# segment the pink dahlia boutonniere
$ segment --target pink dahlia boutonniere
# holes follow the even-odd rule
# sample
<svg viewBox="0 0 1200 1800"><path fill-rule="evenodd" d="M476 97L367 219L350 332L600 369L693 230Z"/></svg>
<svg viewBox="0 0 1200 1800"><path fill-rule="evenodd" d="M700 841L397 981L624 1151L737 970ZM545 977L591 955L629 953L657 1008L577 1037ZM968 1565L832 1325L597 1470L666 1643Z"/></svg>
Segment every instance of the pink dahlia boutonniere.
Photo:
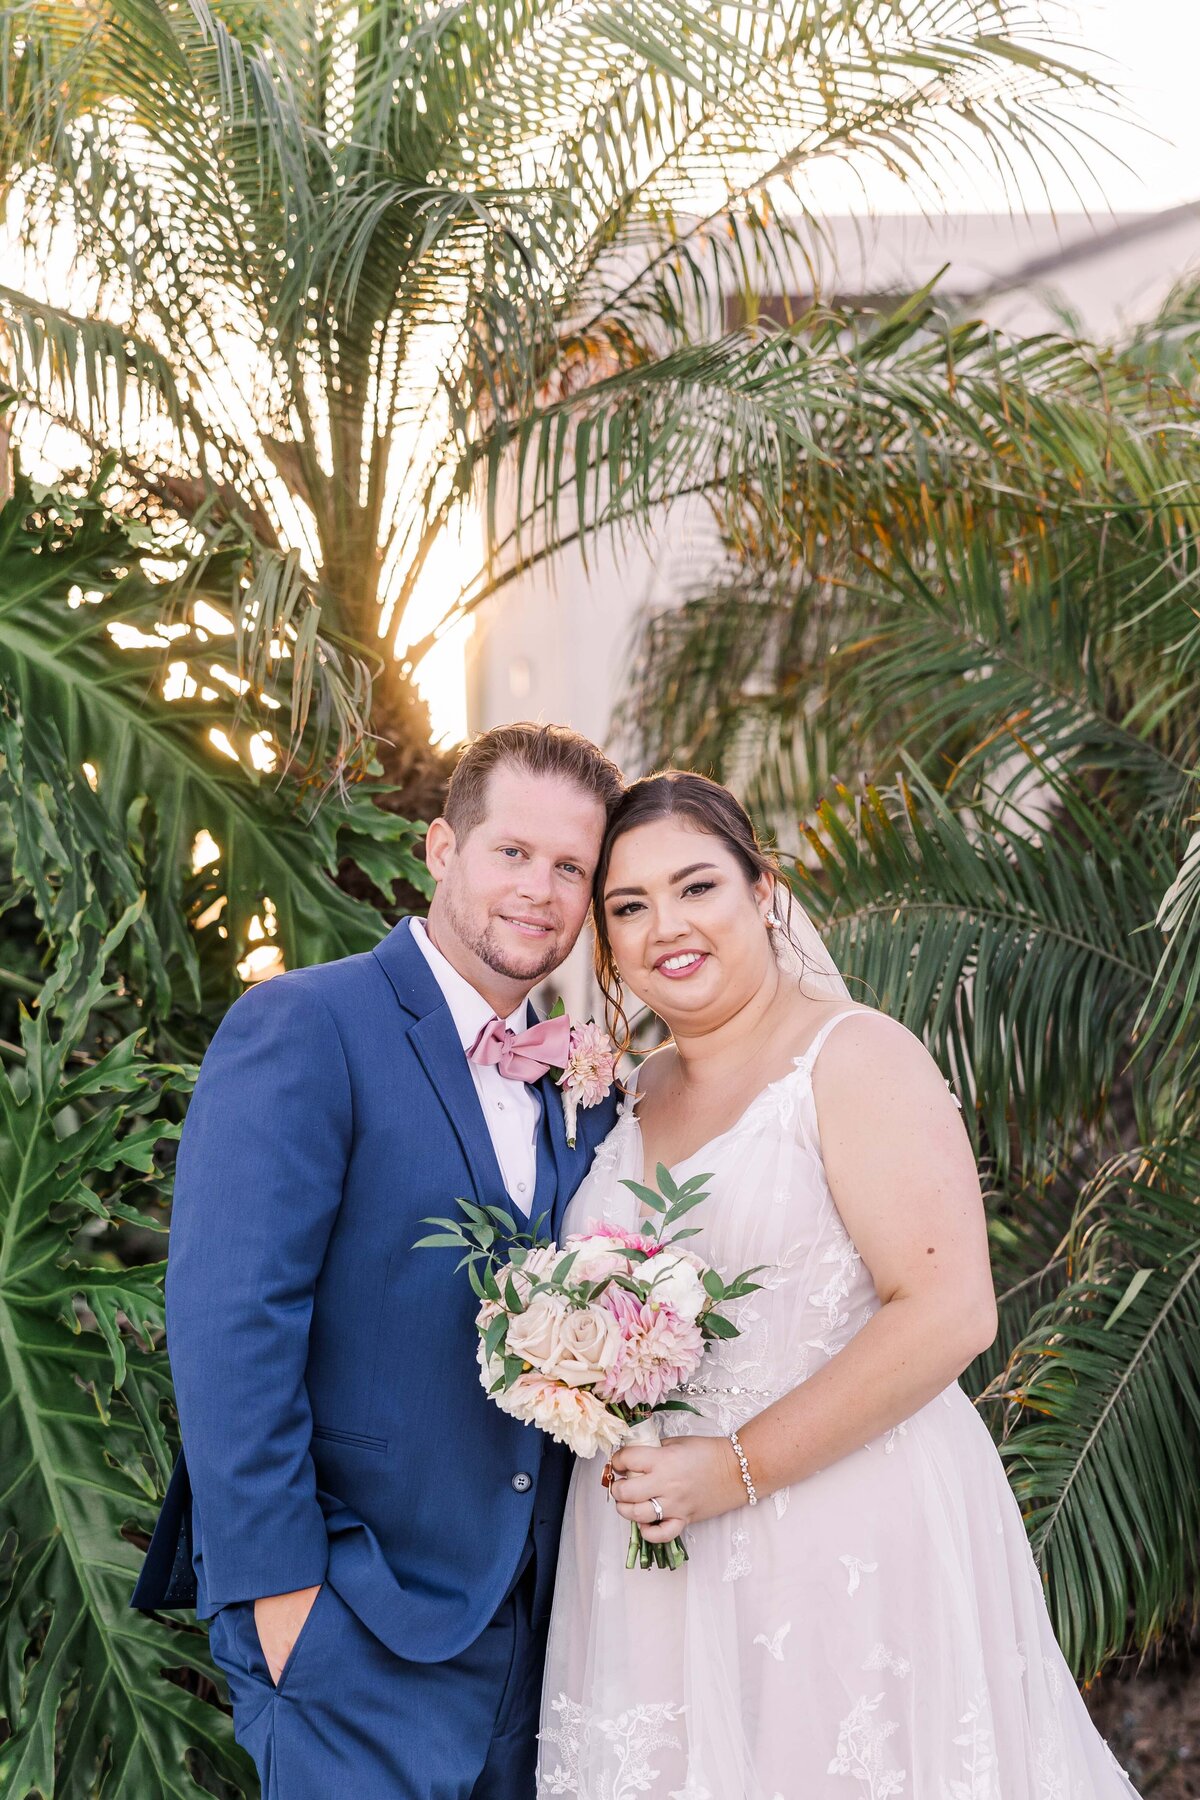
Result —
<svg viewBox="0 0 1200 1800"><path fill-rule="evenodd" d="M614 1080L616 1052L608 1033L592 1020L571 1027L569 1054L565 1068L550 1071L562 1091L567 1141L570 1147L575 1148L578 1108L597 1105L611 1092ZM550 1018L562 1016L566 1009L560 999L551 1013Z"/></svg>

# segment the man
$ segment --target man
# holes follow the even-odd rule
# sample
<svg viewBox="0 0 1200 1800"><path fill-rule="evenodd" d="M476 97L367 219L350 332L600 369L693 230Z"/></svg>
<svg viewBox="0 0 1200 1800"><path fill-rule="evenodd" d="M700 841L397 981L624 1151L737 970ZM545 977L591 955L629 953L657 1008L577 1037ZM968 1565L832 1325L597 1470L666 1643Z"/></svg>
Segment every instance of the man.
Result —
<svg viewBox="0 0 1200 1800"><path fill-rule="evenodd" d="M429 1215L452 1213L457 1195L556 1224L614 1116L612 1100L580 1113L576 1148L567 1147L560 1094L549 1076L524 1081L501 1069L534 1061L497 1055L536 1021L526 997L570 952L585 919L606 819L622 788L618 771L593 744L560 727L516 724L484 734L464 752L425 850L437 887L427 922L403 919L372 952L281 975L239 997L205 1055L180 1144L167 1278L167 1333L184 1444L132 1603L136 1607L195 1605L231 1690L236 1736L255 1759L267 1800L521 1800L532 1795L538 1691L569 1459L544 1436L504 1415L485 1395L476 1365L475 1297L452 1249L412 1249Z"/></svg>

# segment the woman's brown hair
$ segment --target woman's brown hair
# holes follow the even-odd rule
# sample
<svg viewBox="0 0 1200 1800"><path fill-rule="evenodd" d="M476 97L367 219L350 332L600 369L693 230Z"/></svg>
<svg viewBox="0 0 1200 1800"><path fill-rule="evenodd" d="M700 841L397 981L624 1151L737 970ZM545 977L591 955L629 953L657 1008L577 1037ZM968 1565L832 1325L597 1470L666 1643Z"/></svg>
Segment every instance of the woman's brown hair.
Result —
<svg viewBox="0 0 1200 1800"><path fill-rule="evenodd" d="M665 818L682 818L722 842L734 857L751 885L764 875L774 883L777 896L783 898L787 911L781 927L788 934L793 895L774 855L761 844L746 811L728 789L702 775L670 768L636 780L626 789L609 820L592 888L596 977L605 999L605 1025L621 1050L628 1049L632 1034L621 998L621 984L611 946L603 897L614 844L634 828Z"/></svg>

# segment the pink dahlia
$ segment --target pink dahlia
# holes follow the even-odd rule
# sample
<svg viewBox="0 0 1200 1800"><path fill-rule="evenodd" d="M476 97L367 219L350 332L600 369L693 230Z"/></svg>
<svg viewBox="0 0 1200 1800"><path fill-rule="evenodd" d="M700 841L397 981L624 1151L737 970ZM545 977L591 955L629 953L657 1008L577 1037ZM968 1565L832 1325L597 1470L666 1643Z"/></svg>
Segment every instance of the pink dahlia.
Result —
<svg viewBox="0 0 1200 1800"><path fill-rule="evenodd" d="M703 1338L698 1324L679 1317L669 1305L645 1304L627 1290L610 1285L597 1302L615 1315L623 1339L614 1364L595 1385L594 1392L601 1399L630 1407L655 1406L694 1372L703 1355Z"/></svg>
<svg viewBox="0 0 1200 1800"><path fill-rule="evenodd" d="M573 1087L576 1091L576 1103L587 1107L597 1104L609 1093L613 1081L615 1057L612 1043L604 1029L592 1020L572 1028L570 1054L560 1085Z"/></svg>
<svg viewBox="0 0 1200 1800"><path fill-rule="evenodd" d="M610 1092L614 1079L615 1051L607 1033L592 1020L571 1029L569 1058L559 1083L562 1092L567 1141L573 1147L576 1141L576 1125L578 1108L595 1106Z"/></svg>

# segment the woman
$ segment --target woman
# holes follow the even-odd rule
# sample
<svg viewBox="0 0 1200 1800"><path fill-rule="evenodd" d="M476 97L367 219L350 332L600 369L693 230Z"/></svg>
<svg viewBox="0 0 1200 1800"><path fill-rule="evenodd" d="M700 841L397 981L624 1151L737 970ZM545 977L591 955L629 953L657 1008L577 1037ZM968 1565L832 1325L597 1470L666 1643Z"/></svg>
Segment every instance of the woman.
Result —
<svg viewBox="0 0 1200 1800"><path fill-rule="evenodd" d="M612 1003L624 986L662 1017L672 1040L649 1059L567 1214L566 1231L638 1222L641 1205L627 1181L707 1173L694 1248L727 1275L758 1264L761 1289L735 1305L740 1336L714 1345L685 1396L696 1411L663 1414L663 1444L615 1454L610 1505L595 1464L576 1464L564 1527L543 1696L538 1798L703 1800L1127 1800L1135 1791L1091 1723L1054 1637L1019 1511L987 1429L956 1379L997 1330L984 1215L971 1146L946 1083L918 1038L890 1017L852 1002L816 931L797 907L734 797L703 777L671 771L633 784L609 825L595 888L598 972ZM677 1571L625 1569L629 1520L656 1542L683 1532L691 1560Z"/></svg>

